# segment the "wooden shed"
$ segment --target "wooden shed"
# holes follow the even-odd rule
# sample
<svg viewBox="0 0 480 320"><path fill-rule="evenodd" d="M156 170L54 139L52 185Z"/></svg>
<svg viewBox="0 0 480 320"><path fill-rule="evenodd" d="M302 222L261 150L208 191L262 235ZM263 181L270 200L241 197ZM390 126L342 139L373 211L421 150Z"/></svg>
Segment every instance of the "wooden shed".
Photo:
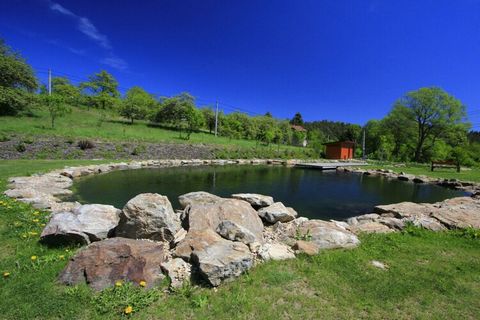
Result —
<svg viewBox="0 0 480 320"><path fill-rule="evenodd" d="M327 143L323 144L326 146L326 158L329 159L339 159L344 160L353 158L355 153L355 143L351 141L338 141L340 142L335 142Z"/></svg>

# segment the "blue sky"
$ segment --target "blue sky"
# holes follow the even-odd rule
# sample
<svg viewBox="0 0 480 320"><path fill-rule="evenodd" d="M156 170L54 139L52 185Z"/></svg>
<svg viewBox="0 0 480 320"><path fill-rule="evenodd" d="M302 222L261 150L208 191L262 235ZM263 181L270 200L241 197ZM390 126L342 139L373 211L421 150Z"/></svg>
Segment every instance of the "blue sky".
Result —
<svg viewBox="0 0 480 320"><path fill-rule="evenodd" d="M138 85L153 93L171 95L187 91L198 97L201 105L218 99L226 112L234 107L260 114L270 111L278 118L290 118L299 110L306 120L328 119L363 124L370 119L379 119L387 114L395 100L407 92L425 86L440 86L461 100L466 105L475 128L480 128L480 1L404 1L372 0L290 1L176 0L162 1L84 1L11 0L0 2L0 36L24 55L44 79L48 67L57 75L69 74L75 83L104 68L114 74L123 89Z"/></svg>

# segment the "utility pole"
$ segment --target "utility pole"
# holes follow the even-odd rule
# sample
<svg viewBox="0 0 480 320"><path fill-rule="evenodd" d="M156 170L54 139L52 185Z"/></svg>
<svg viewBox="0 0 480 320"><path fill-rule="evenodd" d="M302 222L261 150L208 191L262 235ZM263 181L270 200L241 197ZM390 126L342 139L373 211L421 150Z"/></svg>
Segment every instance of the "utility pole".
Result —
<svg viewBox="0 0 480 320"><path fill-rule="evenodd" d="M218 101L216 101L216 105L215 118L215 137L217 137L218 129Z"/></svg>
<svg viewBox="0 0 480 320"><path fill-rule="evenodd" d="M362 159L364 160L366 159L365 148L365 127L363 130L362 146Z"/></svg>
<svg viewBox="0 0 480 320"><path fill-rule="evenodd" d="M51 74L51 69L49 69L48 72L48 94L51 95L52 89L52 82L51 84L52 79Z"/></svg>

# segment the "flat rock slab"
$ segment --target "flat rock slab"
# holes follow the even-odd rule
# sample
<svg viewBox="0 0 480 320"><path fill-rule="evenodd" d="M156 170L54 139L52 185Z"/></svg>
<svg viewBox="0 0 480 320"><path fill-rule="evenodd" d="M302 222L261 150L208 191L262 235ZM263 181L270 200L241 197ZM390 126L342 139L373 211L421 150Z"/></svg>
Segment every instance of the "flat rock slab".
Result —
<svg viewBox="0 0 480 320"><path fill-rule="evenodd" d="M75 285L83 283L87 283L90 287L96 290L101 290L114 285L116 281L130 281L136 283L141 281L145 281L148 287L152 287L165 278L161 270L161 265L164 261L165 251L165 245L147 240L137 240L122 238L113 238L94 243L80 250L69 262L66 267L61 273L59 277L59 281L68 285Z"/></svg>
<svg viewBox="0 0 480 320"><path fill-rule="evenodd" d="M118 225L120 210L110 205L89 204L77 207L71 212L62 212L54 214L47 225L42 232L41 237L42 242L52 245L61 245L74 243L87 244L94 241L102 240L112 235L114 228Z"/></svg>
<svg viewBox="0 0 480 320"><path fill-rule="evenodd" d="M367 233L387 233L395 231L386 225L379 222L367 222L365 223L361 223L351 226L350 229L354 234Z"/></svg>
<svg viewBox="0 0 480 320"><path fill-rule="evenodd" d="M291 222L285 223L279 223L274 226L274 231L279 240L288 245L292 246L299 240L309 241L315 244L319 250L341 248L352 248L358 246L360 242L356 235L342 227L337 226L334 222L329 222L321 220L307 220L300 218Z"/></svg>
<svg viewBox="0 0 480 320"><path fill-rule="evenodd" d="M238 194L232 194L231 197L237 199L246 201L249 203L256 209L269 206L273 204L274 202L273 198L270 196L252 193L240 193Z"/></svg>
<svg viewBox="0 0 480 320"><path fill-rule="evenodd" d="M394 204L386 205L375 206L374 210L376 213L381 215L390 214L394 215L394 217L398 218L402 218L414 216L429 216L432 211L433 206L429 204L419 204L411 202L403 202Z"/></svg>
<svg viewBox="0 0 480 320"><path fill-rule="evenodd" d="M184 209L188 206L195 204L203 205L212 204L213 204L224 199L222 198L207 192L202 191L198 191L196 192L192 192L179 196L178 200L182 208Z"/></svg>
<svg viewBox="0 0 480 320"><path fill-rule="evenodd" d="M440 204L439 208L432 213L432 217L438 220L449 228L452 229L458 228L462 229L470 227L477 229L480 229L480 201L469 197L461 197L447 200L441 203Z"/></svg>
<svg viewBox="0 0 480 320"><path fill-rule="evenodd" d="M261 247L258 253L261 259L266 261L269 260L281 260L294 259L295 255L292 249L288 246L284 244L280 243L267 243Z"/></svg>
<svg viewBox="0 0 480 320"><path fill-rule="evenodd" d="M127 202L120 216L120 221L116 231L116 235L122 237L136 239L148 239L160 241L173 241L176 233L180 230L181 226L180 220L174 211L168 198L159 194L148 193L138 195Z"/></svg>

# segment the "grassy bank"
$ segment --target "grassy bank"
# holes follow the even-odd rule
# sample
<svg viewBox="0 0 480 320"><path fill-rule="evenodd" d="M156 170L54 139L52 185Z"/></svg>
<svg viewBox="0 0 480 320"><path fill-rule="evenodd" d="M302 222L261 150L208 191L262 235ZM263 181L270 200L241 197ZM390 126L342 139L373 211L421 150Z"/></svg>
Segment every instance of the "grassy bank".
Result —
<svg viewBox="0 0 480 320"><path fill-rule="evenodd" d="M445 179L457 179L463 181L467 181L480 182L480 168L463 168L460 172L456 172L456 169L450 168L435 168L433 172L431 170L429 164L409 164L398 166L398 164L384 163L377 162L379 163L373 163L368 166L361 168L370 169L388 169L392 170L397 173L402 172L409 174L430 176L431 177Z"/></svg>
<svg viewBox="0 0 480 320"><path fill-rule="evenodd" d="M363 236L361 246L353 250L341 250L325 251L314 257L300 257L294 260L261 264L234 282L223 285L217 290L187 286L175 293L166 295L162 290L145 291L127 285L96 295L85 286L70 288L57 284L55 278L78 248L64 248L50 249L38 244L39 233L46 220L46 213L0 196L0 271L10 273L0 280L0 319L117 319L123 317L122 313L127 305L133 305L133 312L129 317L136 319L170 318L175 319L342 319L362 318L389 319L476 319L480 313L480 276L480 240L467 233L453 232L434 233L412 228L404 233ZM24 175L69 165L87 164L93 161L0 161L0 190L4 191L6 178L13 175ZM378 260L388 264L389 270L376 269L370 265L370 260Z"/></svg>

